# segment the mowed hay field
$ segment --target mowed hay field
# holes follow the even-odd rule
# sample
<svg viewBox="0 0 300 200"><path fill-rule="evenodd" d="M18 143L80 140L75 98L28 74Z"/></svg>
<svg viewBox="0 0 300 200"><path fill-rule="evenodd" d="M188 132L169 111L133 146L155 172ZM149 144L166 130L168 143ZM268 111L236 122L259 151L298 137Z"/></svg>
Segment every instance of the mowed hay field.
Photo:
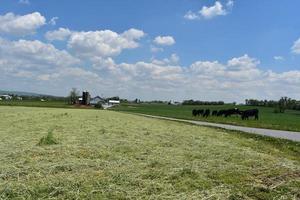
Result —
<svg viewBox="0 0 300 200"><path fill-rule="evenodd" d="M237 125L262 128L283 130L296 131L300 132L300 111L292 110L286 110L285 113L274 113L275 108L267 107L244 106L236 105L214 105L210 106L204 105L180 105L152 104L122 104L119 106L112 108L117 111L121 111L139 113L169 117L184 119L199 120L204 121ZM192 117L192 109L210 109L211 113L213 110L230 109L234 108L238 108L241 110L246 110L255 108L259 109L259 120L254 120L253 118L248 120L242 120L240 116L233 116L225 118L226 117L209 116L208 118L198 117Z"/></svg>
<svg viewBox="0 0 300 200"><path fill-rule="evenodd" d="M300 144L282 140L278 140L241 133L168 121L146 118L129 114L107 111L95 110L15 107L0 107L0 199L175 199L300 199ZM38 144L48 133L52 133L55 140L58 144Z"/></svg>

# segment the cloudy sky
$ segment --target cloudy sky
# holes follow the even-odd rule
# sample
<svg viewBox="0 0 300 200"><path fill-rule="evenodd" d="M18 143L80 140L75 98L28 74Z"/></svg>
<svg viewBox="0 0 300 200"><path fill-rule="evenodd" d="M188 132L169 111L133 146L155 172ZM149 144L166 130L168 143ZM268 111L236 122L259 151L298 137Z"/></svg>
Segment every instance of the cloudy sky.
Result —
<svg viewBox="0 0 300 200"><path fill-rule="evenodd" d="M100 0L77 1L67 0L54 1L48 0L0 0L0 90L24 91L66 96L72 87L90 91L93 96L98 95L110 96L117 95L123 98L150 100L154 99L169 100L197 99L204 100L219 100L243 102L245 98L276 99L285 96L300 99L300 33L299 0L221 0L217 1L213 0L112 0L108 1Z"/></svg>

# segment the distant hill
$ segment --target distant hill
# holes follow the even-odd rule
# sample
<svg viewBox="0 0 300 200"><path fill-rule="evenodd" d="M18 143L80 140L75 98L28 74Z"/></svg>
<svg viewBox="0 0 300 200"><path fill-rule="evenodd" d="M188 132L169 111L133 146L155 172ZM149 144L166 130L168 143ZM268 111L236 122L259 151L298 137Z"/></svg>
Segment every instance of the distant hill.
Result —
<svg viewBox="0 0 300 200"><path fill-rule="evenodd" d="M21 96L26 96L41 97L59 97L57 96L42 94L34 93L30 92L16 91L8 91L0 90L0 95L9 94L11 94Z"/></svg>

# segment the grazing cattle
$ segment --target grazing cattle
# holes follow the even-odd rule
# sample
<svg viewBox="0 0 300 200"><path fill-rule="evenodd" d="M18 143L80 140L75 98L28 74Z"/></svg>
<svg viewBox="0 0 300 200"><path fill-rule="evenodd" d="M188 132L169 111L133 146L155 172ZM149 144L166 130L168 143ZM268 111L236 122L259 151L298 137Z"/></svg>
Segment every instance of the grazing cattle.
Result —
<svg viewBox="0 0 300 200"><path fill-rule="evenodd" d="M218 112L219 111L215 110L212 112L212 116L217 116Z"/></svg>
<svg viewBox="0 0 300 200"><path fill-rule="evenodd" d="M197 116L197 111L198 110L194 109L192 110L192 114L194 117Z"/></svg>
<svg viewBox="0 0 300 200"><path fill-rule="evenodd" d="M196 110L198 109L193 109L192 114L194 117L202 115L204 111L203 109L201 110L202 109Z"/></svg>
<svg viewBox="0 0 300 200"><path fill-rule="evenodd" d="M259 120L258 119L259 110L257 109L250 109L252 110L248 110L242 111L240 112L242 120L249 119L249 117L255 117L255 120Z"/></svg>
<svg viewBox="0 0 300 200"><path fill-rule="evenodd" d="M224 116L227 117L233 115L240 114L240 113L239 109L235 108L233 109L229 109L225 111Z"/></svg>
<svg viewBox="0 0 300 200"><path fill-rule="evenodd" d="M224 115L226 110L220 110L217 114L217 116L221 116Z"/></svg>
<svg viewBox="0 0 300 200"><path fill-rule="evenodd" d="M198 111L198 115L201 115L205 112L203 111L205 110L201 109L199 110Z"/></svg>
<svg viewBox="0 0 300 200"><path fill-rule="evenodd" d="M204 113L201 115L204 117L208 117L210 114L210 110L208 109L206 109Z"/></svg>

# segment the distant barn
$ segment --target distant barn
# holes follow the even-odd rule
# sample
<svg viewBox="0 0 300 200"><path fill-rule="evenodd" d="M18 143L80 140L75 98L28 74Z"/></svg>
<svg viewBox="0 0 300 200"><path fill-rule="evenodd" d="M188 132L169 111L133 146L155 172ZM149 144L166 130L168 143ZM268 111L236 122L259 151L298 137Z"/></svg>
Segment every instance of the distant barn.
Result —
<svg viewBox="0 0 300 200"><path fill-rule="evenodd" d="M91 98L90 103L90 105L96 105L100 103L103 104L105 103L105 99L100 97L101 96L97 96L93 98Z"/></svg>

